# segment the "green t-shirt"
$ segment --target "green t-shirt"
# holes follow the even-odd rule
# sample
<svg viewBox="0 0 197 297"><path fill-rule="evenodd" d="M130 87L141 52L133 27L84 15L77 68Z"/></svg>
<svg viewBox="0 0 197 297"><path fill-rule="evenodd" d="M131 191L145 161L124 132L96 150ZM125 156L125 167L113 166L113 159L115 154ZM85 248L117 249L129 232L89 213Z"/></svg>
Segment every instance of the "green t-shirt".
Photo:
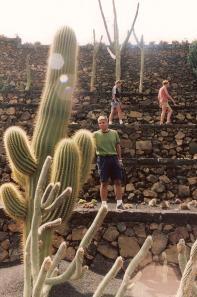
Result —
<svg viewBox="0 0 197 297"><path fill-rule="evenodd" d="M96 149L96 155L101 156L117 155L116 146L119 142L120 144L120 139L118 134L117 131L110 129L109 128L108 132L103 132L100 130L97 131L93 133L94 139L95 139Z"/></svg>

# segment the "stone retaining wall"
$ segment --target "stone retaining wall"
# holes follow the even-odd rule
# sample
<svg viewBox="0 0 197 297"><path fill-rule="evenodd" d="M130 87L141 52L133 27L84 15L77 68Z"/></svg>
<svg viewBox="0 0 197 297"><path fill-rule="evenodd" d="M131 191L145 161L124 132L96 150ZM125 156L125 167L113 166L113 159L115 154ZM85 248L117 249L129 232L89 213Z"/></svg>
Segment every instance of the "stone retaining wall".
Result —
<svg viewBox="0 0 197 297"><path fill-rule="evenodd" d="M95 261L98 261L99 257L103 256L108 259L114 260L119 255L123 257L126 260L134 257L139 250L147 236L152 234L154 242L153 246L146 259L141 263L141 267L153 261L157 261L161 260L162 252L166 251L168 263L178 264L176 245L180 238L184 238L186 242L188 256L191 247L197 236L197 225L191 223L192 219L188 222L184 218L177 223L177 219L173 224L172 222L173 214L170 221L165 220L162 222L155 218L153 213L151 220L144 220L136 221L132 219L133 215L127 212L125 215L125 220L119 216L119 214L111 212L109 217L98 231L86 253L86 262L89 264ZM55 253L62 241L66 241L68 247L65 255L65 259L71 261L75 255L76 250L87 229L93 220L92 215L85 215L79 212L75 212L71 220L69 228L65 231L63 235L57 232L56 233L53 240L53 253ZM14 262L20 259L21 252L19 242L20 234L19 232L21 227L5 217L1 209L0 212L0 266L9 262ZM144 214L138 215L139 219ZM173 217L177 217L175 213Z"/></svg>

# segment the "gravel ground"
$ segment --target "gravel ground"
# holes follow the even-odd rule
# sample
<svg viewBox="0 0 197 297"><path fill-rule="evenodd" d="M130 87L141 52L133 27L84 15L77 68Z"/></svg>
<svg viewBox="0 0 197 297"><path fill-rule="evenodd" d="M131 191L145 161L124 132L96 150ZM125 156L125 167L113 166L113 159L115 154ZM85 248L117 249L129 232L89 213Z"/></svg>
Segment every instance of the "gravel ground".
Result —
<svg viewBox="0 0 197 297"><path fill-rule="evenodd" d="M167 274L164 275L162 266L154 264L148 266L136 275L132 282L136 282L134 288L127 291L125 297L174 297L178 287L180 275L171 267L168 267ZM97 260L86 274L83 279L70 283L69 282L55 287L51 290L50 297L92 297L95 290L105 274L110 268L112 266L112 262L106 261L103 257L98 257ZM23 283L23 265L18 265L12 267L0 268L0 297L22 297ZM121 272L116 278L111 281L105 291L104 297L113 297L117 291L121 283L123 272ZM62 264L62 269L68 264Z"/></svg>

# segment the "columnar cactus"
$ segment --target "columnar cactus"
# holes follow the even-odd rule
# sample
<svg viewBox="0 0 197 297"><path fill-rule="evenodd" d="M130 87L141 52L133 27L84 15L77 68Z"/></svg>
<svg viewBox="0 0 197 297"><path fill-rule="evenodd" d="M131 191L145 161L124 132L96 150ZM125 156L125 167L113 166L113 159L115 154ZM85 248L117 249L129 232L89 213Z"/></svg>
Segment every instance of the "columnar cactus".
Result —
<svg viewBox="0 0 197 297"><path fill-rule="evenodd" d="M121 46L119 39L119 31L117 19L117 15L115 3L115 0L112 0L113 9L114 19L114 40L113 42L109 32L106 20L102 7L101 0L98 0L98 2L101 14L106 32L108 40L110 45L110 49L108 51L110 52L111 56L115 58L116 62L116 66L115 73L116 80L120 80L121 76L121 53L123 49L124 49L128 42L135 25L136 20L138 15L139 5L139 3L138 3L135 15L130 30L129 29L126 37L124 41Z"/></svg>
<svg viewBox="0 0 197 297"><path fill-rule="evenodd" d="M45 160L47 156L53 156L53 160L51 170L48 174L45 184L49 184L44 194L44 187L38 190L46 196L50 193L50 204L56 201L59 192L63 192L68 187L72 187L72 194L66 197L63 203L57 203L53 211L48 211L45 204L44 211L41 216L42 220L40 223L46 223L60 218L64 221L67 221L77 200L80 187L89 175L90 167L94 153L94 145L91 133L83 130L78 132L72 139L65 138L71 111L72 99L72 95L75 83L76 73L77 49L77 42L74 32L68 27L62 27L56 34L50 52L45 84L37 116L32 140L30 141L27 136L25 131L19 127L11 127L6 130L4 137L4 142L7 156L13 175L14 180L25 191L20 193L16 186L10 183L3 185L0 189L0 195L4 203L5 209L13 219L23 221L24 229L24 243L32 231L32 221L35 210L36 189L39 177ZM49 254L49 250L51 243L51 230L46 229L42 234L43 244L42 249L43 253L42 258Z"/></svg>

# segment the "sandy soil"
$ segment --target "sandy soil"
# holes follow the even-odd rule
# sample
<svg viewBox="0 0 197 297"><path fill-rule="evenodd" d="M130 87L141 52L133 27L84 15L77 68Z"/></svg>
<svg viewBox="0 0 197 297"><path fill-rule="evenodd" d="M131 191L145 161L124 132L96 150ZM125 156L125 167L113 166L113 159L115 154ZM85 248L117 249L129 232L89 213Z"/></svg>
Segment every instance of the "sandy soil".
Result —
<svg viewBox="0 0 197 297"><path fill-rule="evenodd" d="M153 263L145 268L135 276L131 283L135 282L135 286L127 291L125 297L174 297L178 287L180 275L170 266L164 271L162 266ZM96 288L106 272L110 269L112 262L108 262L103 257L99 257L90 270L84 277L84 278L73 283L68 283L54 287L50 293L50 297L83 297L81 296L91 297ZM23 279L23 266L21 265L0 269L0 297L22 297ZM122 271L116 278L111 281L104 294L105 297L113 297L120 285L123 274ZM64 263L62 267L68 264Z"/></svg>

